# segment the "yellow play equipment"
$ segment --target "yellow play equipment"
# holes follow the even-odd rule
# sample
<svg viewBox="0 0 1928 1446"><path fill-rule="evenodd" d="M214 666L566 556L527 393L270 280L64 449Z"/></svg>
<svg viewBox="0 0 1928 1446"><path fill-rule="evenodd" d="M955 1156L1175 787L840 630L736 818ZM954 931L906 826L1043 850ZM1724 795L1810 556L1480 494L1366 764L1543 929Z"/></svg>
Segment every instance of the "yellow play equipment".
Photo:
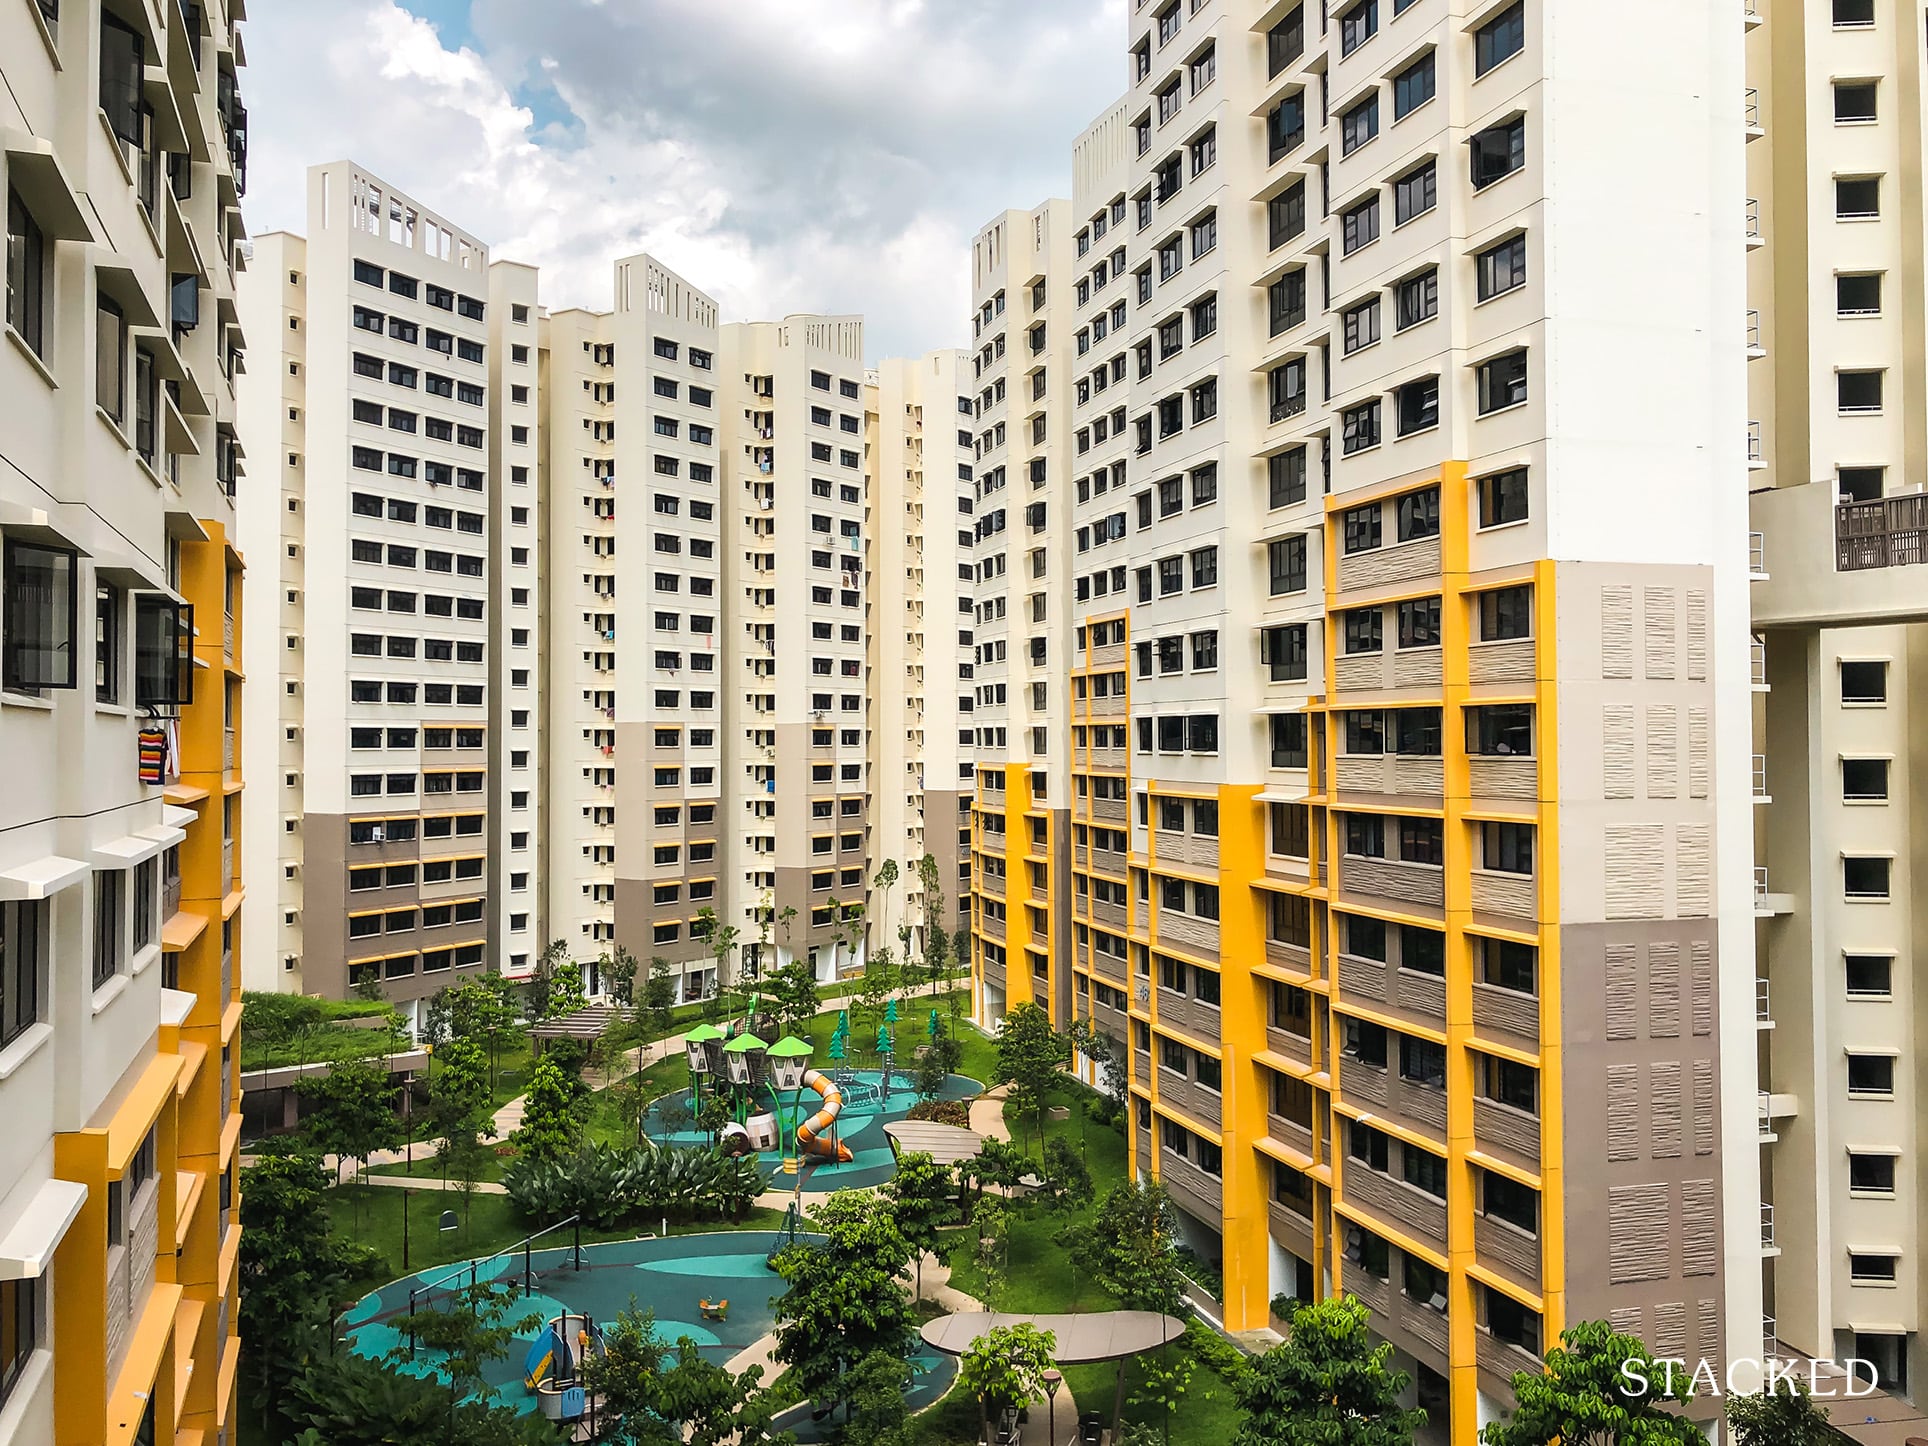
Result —
<svg viewBox="0 0 1928 1446"><path fill-rule="evenodd" d="M726 1321L729 1304L728 1298L712 1302L707 1299L699 1299L699 1312L705 1320Z"/></svg>

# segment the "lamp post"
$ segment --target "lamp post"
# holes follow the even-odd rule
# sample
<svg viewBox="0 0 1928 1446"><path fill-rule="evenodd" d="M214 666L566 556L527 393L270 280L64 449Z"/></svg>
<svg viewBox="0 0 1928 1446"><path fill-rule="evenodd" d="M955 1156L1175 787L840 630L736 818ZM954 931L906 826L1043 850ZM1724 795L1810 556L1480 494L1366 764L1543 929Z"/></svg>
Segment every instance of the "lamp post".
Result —
<svg viewBox="0 0 1928 1446"><path fill-rule="evenodd" d="M1062 1373L1054 1366L1044 1372L1042 1378L1047 1397L1048 1409L1048 1425L1047 1446L1057 1446L1057 1439L1055 1433L1055 1397L1063 1381Z"/></svg>
<svg viewBox="0 0 1928 1446"><path fill-rule="evenodd" d="M812 1051L810 1043L794 1036L785 1036L769 1047L767 1052L779 1107L783 1173L795 1175L800 1167L800 1158L797 1151L795 1129L800 1111L799 1095ZM784 1128L781 1108L785 1092L789 1094L791 1108L788 1129Z"/></svg>

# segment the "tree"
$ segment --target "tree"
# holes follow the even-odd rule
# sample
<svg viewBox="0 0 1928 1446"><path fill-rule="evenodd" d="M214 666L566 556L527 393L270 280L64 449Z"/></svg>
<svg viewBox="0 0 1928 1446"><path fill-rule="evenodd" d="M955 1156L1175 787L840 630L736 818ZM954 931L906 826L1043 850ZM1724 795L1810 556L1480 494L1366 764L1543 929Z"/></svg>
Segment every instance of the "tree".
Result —
<svg viewBox="0 0 1928 1446"><path fill-rule="evenodd" d="M916 1295L921 1299L921 1274L924 1254L936 1254L941 1242L940 1230L957 1219L952 1172L925 1152L909 1152L899 1158L896 1174L884 1185L884 1194L892 1203L897 1227L914 1253L917 1271Z"/></svg>
<svg viewBox="0 0 1928 1446"><path fill-rule="evenodd" d="M633 1303L605 1328L602 1351L589 1355L583 1366L584 1385L600 1398L612 1434L603 1438L633 1446L682 1446L687 1425L689 1446L716 1446L733 1439L740 1446L792 1446L795 1437L772 1429L777 1407L770 1393L762 1387L762 1367L752 1367L737 1376L703 1357L697 1344L685 1335L673 1347L658 1334L653 1311L639 1311Z"/></svg>
<svg viewBox="0 0 1928 1446"><path fill-rule="evenodd" d="M579 1143L580 1121L576 1108L576 1098L562 1069L553 1059L546 1055L537 1061L530 1074L522 1124L511 1137L520 1155L532 1161L559 1164L573 1155Z"/></svg>
<svg viewBox="0 0 1928 1446"><path fill-rule="evenodd" d="M843 1446L909 1446L907 1395L911 1387L911 1371L906 1361L890 1353L879 1351L858 1361L846 1377L848 1419L842 1438Z"/></svg>
<svg viewBox="0 0 1928 1446"><path fill-rule="evenodd" d="M763 1367L751 1366L739 1376L703 1356L695 1340L684 1335L677 1343L675 1363L662 1379L662 1398L668 1418L686 1427L689 1446L722 1446L729 1441L744 1446L762 1442L764 1446L788 1446L796 1440L791 1433L774 1431L773 1424L778 1408L762 1385Z"/></svg>
<svg viewBox="0 0 1928 1446"><path fill-rule="evenodd" d="M613 953L600 966L605 988L617 1005L627 1009L634 1002L635 984L639 969L639 961L624 945L618 944Z"/></svg>
<svg viewBox="0 0 1928 1446"><path fill-rule="evenodd" d="M1000 1186L1008 1191L1015 1191L1030 1168L1028 1157L1009 1141L986 1136L981 1142L978 1154L960 1164L960 1174L974 1181L979 1191L987 1184Z"/></svg>
<svg viewBox="0 0 1928 1446"><path fill-rule="evenodd" d="M951 958L951 941L949 932L941 924L941 911L934 914L927 910L927 919L924 952L924 963L933 997L949 975Z"/></svg>
<svg viewBox="0 0 1928 1446"><path fill-rule="evenodd" d="M552 971L544 1012L539 1018L545 1020L561 1019L584 1008L587 1002L581 966L563 955Z"/></svg>
<svg viewBox="0 0 1928 1446"><path fill-rule="evenodd" d="M961 1387L979 1401L982 1440L994 1440L990 1424L1043 1395L1044 1372L1052 1368L1056 1344L1055 1334L1025 1321L1006 1326L996 1326L981 1335L960 1358L957 1378Z"/></svg>
<svg viewBox="0 0 1928 1446"><path fill-rule="evenodd" d="M1093 1220L1070 1227L1057 1237L1078 1267L1118 1300L1121 1308L1185 1315L1188 1308L1176 1257L1176 1214L1163 1186L1127 1180L1108 1191Z"/></svg>
<svg viewBox="0 0 1928 1446"><path fill-rule="evenodd" d="M589 1354L582 1367L585 1388L601 1398L614 1438L634 1446L682 1446L682 1432L664 1412L662 1379L671 1348L657 1332L653 1311L639 1311L633 1302L605 1327L601 1351ZM619 1423L623 1434L614 1437L613 1433Z"/></svg>
<svg viewBox="0 0 1928 1446"><path fill-rule="evenodd" d="M1692 1381L1683 1369L1662 1367L1637 1337L1618 1333L1604 1320L1575 1323L1562 1332L1560 1344L1545 1354L1545 1373L1522 1371L1512 1377L1517 1406L1505 1419L1488 1424L1480 1433L1481 1446L1541 1446L1557 1437L1563 1446L1704 1446L1705 1438L1692 1422L1663 1408L1686 1403L1692 1396ZM1630 1375L1644 1379L1644 1389L1632 1384Z"/></svg>
<svg viewBox="0 0 1928 1446"><path fill-rule="evenodd" d="M551 940L539 954L524 988L527 1017L535 1022L551 1018L552 994L556 976L560 971L575 967L568 962L568 943L564 940Z"/></svg>
<svg viewBox="0 0 1928 1446"><path fill-rule="evenodd" d="M324 1351L308 1362L292 1384L285 1403L288 1420L302 1429L291 1438L291 1446L390 1446L401 1441L413 1446L560 1446L556 1428L536 1415L520 1416L512 1409L459 1401L447 1385L396 1370L388 1364L344 1351L334 1354Z"/></svg>
<svg viewBox="0 0 1928 1446"><path fill-rule="evenodd" d="M1055 1211L1066 1212L1082 1209L1094 1197L1094 1187L1089 1170L1077 1149L1064 1136L1055 1136L1046 1142L1041 1173L1047 1206Z"/></svg>
<svg viewBox="0 0 1928 1446"><path fill-rule="evenodd" d="M516 1033L518 1022L516 986L501 975L492 973L467 980L448 992L450 1037L470 1040L487 1047L489 1058L488 1093L492 1096L497 1088L497 1063L501 1044Z"/></svg>
<svg viewBox="0 0 1928 1446"><path fill-rule="evenodd" d="M652 958L649 973L638 1008L638 1022L648 1040L664 1038L669 1033L676 992L675 974L668 960L658 956Z"/></svg>
<svg viewBox="0 0 1928 1446"><path fill-rule="evenodd" d="M239 1366L250 1400L261 1408L263 1424L270 1427L305 1359L323 1342L331 1306L343 1284L345 1262L331 1232L326 1200L327 1176L319 1161L306 1155L267 1155L242 1173L240 1263L240 1326L250 1345Z"/></svg>
<svg viewBox="0 0 1928 1446"><path fill-rule="evenodd" d="M301 1078L295 1087L302 1103L302 1127L305 1137L317 1151L355 1161L358 1175L372 1152L402 1148L405 1138L404 1127L396 1112L398 1085L383 1065L365 1060L337 1060L326 1073Z"/></svg>
<svg viewBox="0 0 1928 1446"><path fill-rule="evenodd" d="M1069 1041L1054 1029L1047 1012L1035 1004L1026 1002L1008 1012L996 1046L999 1077L1010 1082L1020 1120L1028 1109L1041 1133L1043 1108L1049 1092L1057 1083L1059 1072L1069 1057Z"/></svg>
<svg viewBox="0 0 1928 1446"><path fill-rule="evenodd" d="M478 1397L486 1403L495 1393L484 1377L487 1366L506 1357L518 1335L532 1335L542 1324L540 1313L528 1312L512 1319L511 1314L522 1288L513 1282L476 1281L452 1290L445 1304L423 1309L398 1320L398 1329L417 1347L425 1347L441 1354L440 1368L456 1398Z"/></svg>
<svg viewBox="0 0 1928 1446"><path fill-rule="evenodd" d="M729 957L737 947L740 931L736 926L723 924L713 908L706 905L700 910L691 930L692 936L706 942L714 962L716 986L715 998L722 1002L727 991L733 987L733 980L729 968Z"/></svg>
<svg viewBox="0 0 1928 1446"><path fill-rule="evenodd" d="M888 1202L869 1192L837 1191L810 1211L820 1240L790 1244L779 1251L773 1264L790 1289L775 1302L776 1334L775 1359L789 1366L798 1395L830 1408L849 1400L844 1376L858 1362L879 1351L907 1360L916 1342L915 1318L909 1298L897 1281L909 1264L912 1249L894 1222Z"/></svg>
<svg viewBox="0 0 1928 1446"><path fill-rule="evenodd" d="M1092 1064L1098 1075L1100 1092L1105 1102L1108 1118L1112 1118L1125 1107L1128 1079L1122 1052L1111 1038L1097 1028L1094 1021L1088 1018L1079 1018L1073 1021L1068 1032L1073 1048Z"/></svg>
<svg viewBox="0 0 1928 1446"><path fill-rule="evenodd" d="M1415 1430L1427 1420L1424 1411L1401 1409L1397 1399L1410 1383L1407 1375L1387 1369L1393 1348L1387 1343L1374 1346L1367 1328L1370 1310L1351 1296L1300 1306L1294 1313L1287 1342L1261 1355L1232 1383L1235 1402L1245 1417L1233 1436L1233 1446L1409 1446Z"/></svg>
<svg viewBox="0 0 1928 1446"><path fill-rule="evenodd" d="M813 972L807 963L794 960L775 971L767 981L780 1028L786 1032L795 1033L807 1027L820 1009L819 989Z"/></svg>
<svg viewBox="0 0 1928 1446"><path fill-rule="evenodd" d="M1157 1354L1143 1359L1141 1384L1132 1397L1132 1404L1156 1409L1160 1412L1162 1441L1169 1446L1171 1417L1180 1404L1193 1375L1194 1359L1190 1354L1171 1355L1162 1349Z"/></svg>
<svg viewBox="0 0 1928 1446"><path fill-rule="evenodd" d="M887 858L882 863L871 881L872 888L882 894L882 902L878 917L880 935L887 938L889 933L889 922L891 895L900 878L900 870L896 860Z"/></svg>
<svg viewBox="0 0 1928 1446"><path fill-rule="evenodd" d="M1844 1439L1829 1423L1827 1412L1815 1403L1807 1385L1798 1376L1791 1374L1771 1377L1765 1389L1757 1394L1729 1396L1725 1409L1737 1446L1839 1446Z"/></svg>

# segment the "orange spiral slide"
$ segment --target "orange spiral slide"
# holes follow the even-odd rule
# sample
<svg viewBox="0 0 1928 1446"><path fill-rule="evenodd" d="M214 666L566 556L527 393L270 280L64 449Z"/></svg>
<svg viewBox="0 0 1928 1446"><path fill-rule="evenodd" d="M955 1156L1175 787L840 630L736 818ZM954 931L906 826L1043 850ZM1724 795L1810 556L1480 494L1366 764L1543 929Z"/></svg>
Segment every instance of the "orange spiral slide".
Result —
<svg viewBox="0 0 1928 1446"><path fill-rule="evenodd" d="M833 1126L841 1111L843 1103L841 1092L835 1082L821 1072L813 1069L806 1072L802 1082L804 1088L815 1090L824 1101L818 1112L798 1126L797 1137L800 1152L844 1163L852 1161L851 1149L840 1141L819 1137Z"/></svg>

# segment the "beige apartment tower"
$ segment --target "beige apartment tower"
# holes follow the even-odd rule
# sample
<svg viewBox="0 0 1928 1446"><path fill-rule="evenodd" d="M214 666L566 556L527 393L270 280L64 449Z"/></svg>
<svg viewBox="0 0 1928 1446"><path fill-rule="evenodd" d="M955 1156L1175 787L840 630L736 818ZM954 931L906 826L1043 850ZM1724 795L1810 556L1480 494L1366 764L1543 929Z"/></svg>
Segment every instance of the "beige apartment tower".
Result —
<svg viewBox="0 0 1928 1446"><path fill-rule="evenodd" d="M0 1290L0 1444L15 1446L232 1443L236 1429L240 967L242 807L244 605L235 500L260 484L242 468L234 384L245 363L234 292L247 263L240 205L246 186L248 116L238 90L241 5L84 5L37 0L0 15L0 178L7 204L6 306L0 352L0 747L9 767L0 795Z"/></svg>
<svg viewBox="0 0 1928 1446"><path fill-rule="evenodd" d="M429 993L485 967L515 968L540 947L534 868L535 719L539 718L534 471L538 455L535 278L524 268L491 269L486 245L361 168L343 161L308 172L309 234L260 237L241 305L256 333L282 338L273 365L258 363L241 388L246 432L271 461L280 486L243 503L243 538L274 562L250 576L261 617L278 619L273 638L257 638L256 669L277 681L278 723L250 740L261 769L275 776L253 811L255 832L279 842L249 855L260 894L275 904L255 921L259 985L336 996L374 988L412 1017Z"/></svg>
<svg viewBox="0 0 1928 1446"><path fill-rule="evenodd" d="M1045 795L988 806L997 752L978 736L977 973L984 1015L1035 997L1097 1022L1127 1066L1132 1161L1171 1190L1190 1246L1223 1269L1223 1298L1199 1297L1233 1331L1267 1326L1275 1300L1351 1292L1372 1306L1440 1440L1469 1441L1568 1322L1605 1316L1670 1355L1758 1358L1761 1339L1748 665L1743 16L1718 5L1362 0L1336 6L1142 0L1129 10L1125 95L1075 142L1071 199L991 223L972 248L979 366L1025 357L1024 406L1070 410L1022 434L1056 440L1023 510L996 490L997 426L980 439L977 506L1051 537L1042 614L1008 602L1000 661L1035 660L1050 777ZM1038 950L1039 896L1063 900L1066 950ZM1003 574L979 539L979 691L985 685L983 607ZM1024 958L1010 936L1026 891Z"/></svg>

